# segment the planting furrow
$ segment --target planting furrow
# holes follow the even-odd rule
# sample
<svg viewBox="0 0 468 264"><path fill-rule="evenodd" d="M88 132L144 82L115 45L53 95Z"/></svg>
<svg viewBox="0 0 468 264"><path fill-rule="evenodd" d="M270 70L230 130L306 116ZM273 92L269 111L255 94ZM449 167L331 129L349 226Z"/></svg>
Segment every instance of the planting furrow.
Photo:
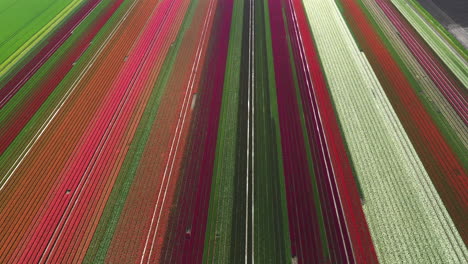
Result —
<svg viewBox="0 0 468 264"><path fill-rule="evenodd" d="M248 70L247 85L247 134L246 163L246 174L245 211L246 209L245 218L245 263L254 263L255 251L254 229L255 207L254 199L255 191L255 161L254 157L255 153L255 89L256 91L255 82L255 12L255 5L253 0L250 0L248 4L248 12L249 16L248 27L248 61L247 66Z"/></svg>

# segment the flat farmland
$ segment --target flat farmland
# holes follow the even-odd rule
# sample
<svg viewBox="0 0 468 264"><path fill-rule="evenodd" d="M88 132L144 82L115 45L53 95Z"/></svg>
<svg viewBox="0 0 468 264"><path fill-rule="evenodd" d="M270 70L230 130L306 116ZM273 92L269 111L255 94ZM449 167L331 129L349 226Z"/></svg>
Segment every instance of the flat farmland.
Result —
<svg viewBox="0 0 468 264"><path fill-rule="evenodd" d="M415 1L405 4L398 0L261 0L67 0L4 0L0 5L0 263L422 263L468 263L468 226L464 220L468 213L467 184L467 52L454 36Z"/></svg>

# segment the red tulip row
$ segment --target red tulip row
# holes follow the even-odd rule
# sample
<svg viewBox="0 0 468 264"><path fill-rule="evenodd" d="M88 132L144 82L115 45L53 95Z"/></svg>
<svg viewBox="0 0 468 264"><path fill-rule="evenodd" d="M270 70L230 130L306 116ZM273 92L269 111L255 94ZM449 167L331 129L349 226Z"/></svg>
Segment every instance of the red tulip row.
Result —
<svg viewBox="0 0 468 264"><path fill-rule="evenodd" d="M16 247L26 239L25 234L40 216L39 212L48 196L50 191L60 180L57 176L62 165L67 156L67 151L71 152L70 144L73 147L73 138L78 136L81 127L76 127L77 121L83 121L91 116L84 115L77 107L77 119L70 116L66 118L55 118L61 114L52 113L42 126L38 130L32 129L24 132L33 135L28 141L18 145L9 162L1 164L3 179L10 180L2 182L2 191L0 195L1 204L0 209L1 237L2 241L0 249L0 262L4 262L11 258L19 248ZM84 97L82 102L77 102L82 107L90 108L87 101ZM65 134L60 126L67 122L70 128ZM43 133L46 128L48 133ZM100 93L95 93L96 97ZM37 149L42 149L36 153ZM60 108L60 103L57 107Z"/></svg>
<svg viewBox="0 0 468 264"><path fill-rule="evenodd" d="M179 219L169 223L170 217L175 211L176 197L175 192L191 182L185 179L180 168L187 148L186 143L194 114L192 107L193 102L198 106L201 73L206 64L206 55L208 51L208 41L213 25L217 1L210 1L197 4L195 8L196 14L183 37L174 65L174 71L171 75L166 86L154 123L133 183L107 255L107 261L112 262L122 261L127 262L157 263L166 262L161 259L171 256L172 251L163 249L164 244L169 243L169 235L176 231L170 224L177 224Z"/></svg>
<svg viewBox="0 0 468 264"><path fill-rule="evenodd" d="M22 236L23 244L15 250L13 257L20 262L34 262L47 260L66 263L68 258L83 258L99 218L111 189L125 152L125 147L132 138L135 126L144 108L155 79L155 70L165 56L178 30L177 23L172 19L184 17L176 14L184 14L185 10L179 2L166 1L165 5L156 5L150 1L141 1L139 7L133 15L126 28L121 28L112 48L119 55L114 62L113 67L109 67L110 60L103 60L99 66L113 74L114 78L105 78L106 72L92 72L94 79L87 79L84 83L91 93L80 94L83 100L95 98L92 105L87 102L74 105L74 101L68 102L58 120L64 125L56 130L47 130L43 140L47 141L52 136L69 136L62 146L62 151L47 153L54 162L38 164L34 166L25 165L21 170L30 170L30 174L25 173L23 177L16 175L14 179L30 178L37 174L46 176L43 183L49 185L38 192L29 191L38 195L46 195L32 212L35 220L28 228L25 221L20 224L28 231ZM156 7L157 12L147 24L148 16L139 17L146 7ZM97 87L107 90L100 99L96 97L98 93ZM27 160L39 159L40 151ZM41 149L46 151L52 147L50 143ZM64 124L66 117L76 121ZM129 53L127 61L121 56ZM146 29L138 34L141 27ZM106 55L113 56L110 51ZM15 188L9 185L8 189Z"/></svg>

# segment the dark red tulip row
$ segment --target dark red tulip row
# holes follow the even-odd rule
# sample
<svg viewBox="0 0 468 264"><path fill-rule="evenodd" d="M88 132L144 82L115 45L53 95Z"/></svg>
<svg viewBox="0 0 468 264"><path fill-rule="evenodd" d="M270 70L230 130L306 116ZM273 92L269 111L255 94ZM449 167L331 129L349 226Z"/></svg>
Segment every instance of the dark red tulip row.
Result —
<svg viewBox="0 0 468 264"><path fill-rule="evenodd" d="M170 238L173 242L164 249L162 263L201 263L204 249L206 228L216 147L226 64L233 5L233 0L227 1L218 1L212 28L208 45L208 50L200 82L200 91L198 95L190 130L186 152L183 162L181 171L184 182L181 184L182 188L178 190L180 196L176 210L177 219Z"/></svg>
<svg viewBox="0 0 468 264"><path fill-rule="evenodd" d="M283 18L283 0L268 0L269 5L273 56L277 94L277 98L284 169L287 206L289 221L289 228L291 244L291 254L301 263L322 263L327 260L324 255L324 245L320 235L318 208L316 208L313 196L311 172L308 165L306 148L302 131L299 108L296 98L292 68L287 41L286 22Z"/></svg>

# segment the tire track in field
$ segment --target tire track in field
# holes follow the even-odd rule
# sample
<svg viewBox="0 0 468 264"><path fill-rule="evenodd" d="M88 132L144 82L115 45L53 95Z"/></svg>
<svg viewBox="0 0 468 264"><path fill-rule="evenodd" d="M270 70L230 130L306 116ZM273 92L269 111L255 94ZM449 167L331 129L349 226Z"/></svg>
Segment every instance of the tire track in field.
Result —
<svg viewBox="0 0 468 264"><path fill-rule="evenodd" d="M247 127L246 170L246 198L245 233L245 263L254 263L255 258L254 243L254 216L255 206L254 202L255 188L255 112L255 7L254 0L249 0L249 12L248 57L248 80L247 84L248 88L247 105Z"/></svg>

